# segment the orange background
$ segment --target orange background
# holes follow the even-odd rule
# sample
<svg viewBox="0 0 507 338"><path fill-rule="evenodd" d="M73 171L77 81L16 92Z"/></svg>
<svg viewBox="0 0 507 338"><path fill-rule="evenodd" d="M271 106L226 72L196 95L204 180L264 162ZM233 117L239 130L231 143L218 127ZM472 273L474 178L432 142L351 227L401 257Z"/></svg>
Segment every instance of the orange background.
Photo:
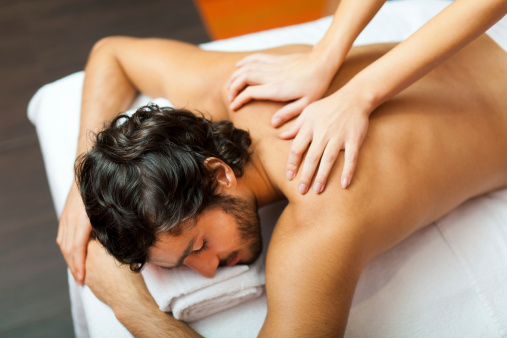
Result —
<svg viewBox="0 0 507 338"><path fill-rule="evenodd" d="M333 10L329 8L329 0L194 0L206 28L211 39L216 40L273 28L300 23L317 19L332 13Z"/></svg>

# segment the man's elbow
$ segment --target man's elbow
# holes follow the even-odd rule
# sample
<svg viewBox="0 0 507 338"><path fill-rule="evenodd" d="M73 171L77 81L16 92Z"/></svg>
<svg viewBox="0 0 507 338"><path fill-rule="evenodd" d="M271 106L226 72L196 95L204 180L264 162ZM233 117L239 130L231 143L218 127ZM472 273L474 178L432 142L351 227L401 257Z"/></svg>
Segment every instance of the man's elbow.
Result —
<svg viewBox="0 0 507 338"><path fill-rule="evenodd" d="M96 53L111 45L117 37L115 36L107 36L103 38L102 38L94 44L92 48L91 53Z"/></svg>
<svg viewBox="0 0 507 338"><path fill-rule="evenodd" d="M109 37L104 37L97 41L92 48L90 54L90 56L96 54L107 52L109 52L114 48L112 47L116 44L118 40L122 38L121 36L107 36Z"/></svg>

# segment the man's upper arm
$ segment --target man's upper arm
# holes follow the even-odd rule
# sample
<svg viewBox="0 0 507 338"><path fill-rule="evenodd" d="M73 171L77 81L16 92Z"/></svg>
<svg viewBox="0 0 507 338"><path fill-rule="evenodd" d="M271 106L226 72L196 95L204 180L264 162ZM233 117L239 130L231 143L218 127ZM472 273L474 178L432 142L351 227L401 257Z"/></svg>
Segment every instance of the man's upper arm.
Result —
<svg viewBox="0 0 507 338"><path fill-rule="evenodd" d="M288 207L280 218L270 243L266 265L266 280L268 311L266 321L261 332L261 336L341 336L344 332L355 287L364 265L357 251L360 245L356 245L357 236L331 219L326 225L326 220L310 221L311 224L299 224L296 216Z"/></svg>
<svg viewBox="0 0 507 338"><path fill-rule="evenodd" d="M127 37L111 37L106 39L108 46L132 85L139 91L151 97L166 97L176 106L210 111L219 108L220 100L220 86L225 80L228 75L227 68L233 66L234 62L228 62L230 57L235 57L226 53L209 52L204 51L193 45L171 40L150 38L146 39Z"/></svg>

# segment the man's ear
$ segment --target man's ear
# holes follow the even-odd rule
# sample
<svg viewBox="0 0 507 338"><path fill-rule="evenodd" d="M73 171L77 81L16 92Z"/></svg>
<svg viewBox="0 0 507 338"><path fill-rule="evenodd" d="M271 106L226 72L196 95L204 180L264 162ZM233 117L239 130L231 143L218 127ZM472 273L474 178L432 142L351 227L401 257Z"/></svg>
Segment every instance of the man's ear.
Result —
<svg viewBox="0 0 507 338"><path fill-rule="evenodd" d="M204 163L210 171L214 173L214 177L216 178L219 188L228 190L231 189L235 189L237 184L237 180L233 170L226 163L219 159L214 157L208 157Z"/></svg>

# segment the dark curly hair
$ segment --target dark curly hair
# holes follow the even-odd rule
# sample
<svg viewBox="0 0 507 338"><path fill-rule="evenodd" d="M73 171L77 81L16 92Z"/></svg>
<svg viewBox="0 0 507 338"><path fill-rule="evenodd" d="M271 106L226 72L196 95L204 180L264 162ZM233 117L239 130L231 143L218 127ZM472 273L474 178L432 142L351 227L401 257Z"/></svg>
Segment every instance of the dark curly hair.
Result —
<svg viewBox="0 0 507 338"><path fill-rule="evenodd" d="M95 237L120 263L128 264L133 271L140 271L147 260L148 250L153 244L158 233L168 233L177 237L185 229L195 225L199 214L207 208L220 205L226 197L219 195L216 191L217 184L214 175L204 163L207 158L216 157L231 167L237 177L242 176L244 166L249 160L249 149L251 142L248 132L235 128L230 121L213 122L184 109L175 109L151 104L140 108L130 117L124 114L118 116L95 136L95 144L91 150L77 159L75 168L77 181Z"/></svg>

